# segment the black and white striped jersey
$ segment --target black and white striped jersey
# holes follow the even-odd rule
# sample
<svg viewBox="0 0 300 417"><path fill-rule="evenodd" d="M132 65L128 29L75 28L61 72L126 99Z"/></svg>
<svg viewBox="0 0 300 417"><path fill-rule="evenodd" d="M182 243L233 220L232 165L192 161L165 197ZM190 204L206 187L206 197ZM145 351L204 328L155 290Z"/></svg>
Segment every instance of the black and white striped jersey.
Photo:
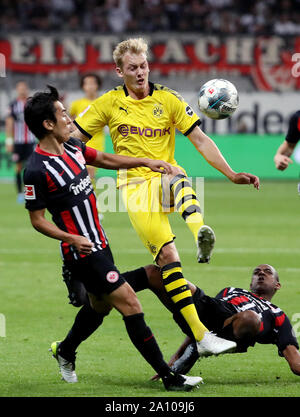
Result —
<svg viewBox="0 0 300 417"><path fill-rule="evenodd" d="M93 251L103 250L108 244L107 238L99 220L96 204L96 198L88 172L85 165L86 163L90 163L96 158L96 150L87 147L79 140L72 138L64 144L65 151L63 155L54 155L43 151L38 145L28 161L24 176L26 208L31 211L38 210L46 208L51 213L53 221L60 229L72 234L81 235L87 237L94 245ZM63 260L69 260L78 259L84 256L78 253L74 248L65 242L61 242L61 249Z"/></svg>
<svg viewBox="0 0 300 417"><path fill-rule="evenodd" d="M233 306L237 313L248 310L255 311L260 317L261 321L260 332L255 338L257 343L272 343L277 345L280 353L288 344L293 345L299 348L292 326L286 314L278 307L267 300L259 296L254 293L244 289L233 287L227 287L220 291L215 298L225 302Z"/></svg>
<svg viewBox="0 0 300 417"><path fill-rule="evenodd" d="M36 143L36 138L29 129L27 125L24 120L24 108L26 101L17 99L10 104L8 115L12 117L14 121L13 131L14 137L14 144L22 145L23 144L32 144Z"/></svg>

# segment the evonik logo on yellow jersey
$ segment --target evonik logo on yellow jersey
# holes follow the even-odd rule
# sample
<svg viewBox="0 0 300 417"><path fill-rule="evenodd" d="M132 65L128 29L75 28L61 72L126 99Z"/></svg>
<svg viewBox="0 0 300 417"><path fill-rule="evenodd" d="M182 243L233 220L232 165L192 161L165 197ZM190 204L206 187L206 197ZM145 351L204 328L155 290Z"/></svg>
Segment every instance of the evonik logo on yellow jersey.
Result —
<svg viewBox="0 0 300 417"><path fill-rule="evenodd" d="M137 135L149 137L155 137L159 136L159 137L172 134L170 132L171 127L163 128L164 129L155 128L155 129L148 127L143 127L143 128L135 126L131 126L124 124L123 124L118 127L118 131L123 137L127 137L129 134L132 135Z"/></svg>

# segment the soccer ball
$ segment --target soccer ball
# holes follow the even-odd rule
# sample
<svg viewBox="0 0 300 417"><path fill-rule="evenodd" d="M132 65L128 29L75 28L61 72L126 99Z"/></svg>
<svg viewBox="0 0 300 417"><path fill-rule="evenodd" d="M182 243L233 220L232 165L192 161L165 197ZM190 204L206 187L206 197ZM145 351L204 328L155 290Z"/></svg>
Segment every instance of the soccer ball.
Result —
<svg viewBox="0 0 300 417"><path fill-rule="evenodd" d="M233 84L227 80L223 79L212 79L204 84L201 88L199 92L198 99L198 105L201 112L207 116L212 119L224 119L232 115L238 106L239 100L238 94L237 90Z"/></svg>

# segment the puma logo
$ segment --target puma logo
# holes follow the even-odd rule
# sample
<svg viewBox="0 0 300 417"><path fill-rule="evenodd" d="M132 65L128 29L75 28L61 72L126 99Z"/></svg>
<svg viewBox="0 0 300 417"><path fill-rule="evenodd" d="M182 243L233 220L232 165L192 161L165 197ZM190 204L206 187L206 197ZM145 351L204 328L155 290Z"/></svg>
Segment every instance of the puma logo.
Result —
<svg viewBox="0 0 300 417"><path fill-rule="evenodd" d="M126 109L120 106L119 109L125 111L128 116L128 109L127 111L128 107Z"/></svg>

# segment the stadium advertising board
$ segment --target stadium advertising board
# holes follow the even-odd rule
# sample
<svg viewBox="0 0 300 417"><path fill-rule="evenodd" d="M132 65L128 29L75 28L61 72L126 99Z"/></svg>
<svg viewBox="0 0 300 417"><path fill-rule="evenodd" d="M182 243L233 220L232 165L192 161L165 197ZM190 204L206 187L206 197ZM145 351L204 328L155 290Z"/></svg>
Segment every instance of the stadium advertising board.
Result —
<svg viewBox="0 0 300 417"><path fill-rule="evenodd" d="M170 36L166 33L151 35L147 40L150 46L150 55L151 69L164 75L179 72L186 72L215 73L215 76L226 73L230 75L249 77L259 91L292 91L300 89L300 53L300 37L287 37L271 36L267 37L243 36L239 35L235 36L221 37L213 35L185 34L174 34ZM123 37L115 35L110 36L83 34L61 35L33 33L13 34L0 38L0 51L5 55L7 70L22 73L47 73L55 71L71 71L75 68L82 72L94 70L109 71L113 68L112 55L113 48Z"/></svg>

